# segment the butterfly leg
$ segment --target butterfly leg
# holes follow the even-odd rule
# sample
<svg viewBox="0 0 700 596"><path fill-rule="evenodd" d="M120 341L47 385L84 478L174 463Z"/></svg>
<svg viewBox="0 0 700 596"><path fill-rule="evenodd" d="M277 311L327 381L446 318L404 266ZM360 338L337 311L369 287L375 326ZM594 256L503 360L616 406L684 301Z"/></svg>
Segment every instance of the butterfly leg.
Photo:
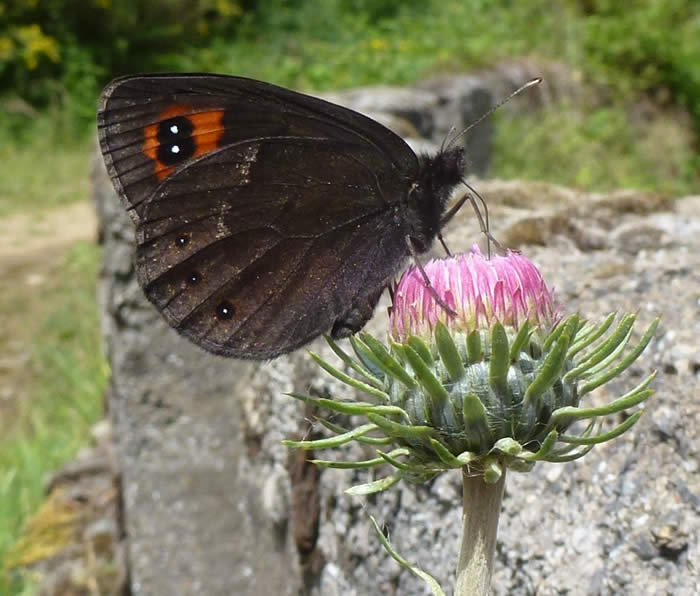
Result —
<svg viewBox="0 0 700 596"><path fill-rule="evenodd" d="M416 249L410 236L406 236L405 240L412 258L416 267L421 273L425 286L436 301L447 313L453 316L457 314L437 293L432 284L419 259Z"/></svg>
<svg viewBox="0 0 700 596"><path fill-rule="evenodd" d="M470 202L477 218L481 230L488 240L487 250L490 257L491 251L491 244L493 243L499 251L504 252L505 249L492 234L490 230L489 215L487 203L477 191L463 179L462 182L467 188L469 192L465 193L449 210L442 218L440 222L440 230L452 219L464 204L467 200ZM483 206L483 215L481 209ZM439 237L442 242L441 235Z"/></svg>
<svg viewBox="0 0 700 596"><path fill-rule="evenodd" d="M355 299L350 309L335 321L331 330L331 335L334 339L338 339L348 337L360 331L372 316L376 306L386 286L381 286L379 290L369 295L364 295Z"/></svg>
<svg viewBox="0 0 700 596"><path fill-rule="evenodd" d="M446 243L440 231L437 236L445 252L448 257L452 257L453 256Z"/></svg>

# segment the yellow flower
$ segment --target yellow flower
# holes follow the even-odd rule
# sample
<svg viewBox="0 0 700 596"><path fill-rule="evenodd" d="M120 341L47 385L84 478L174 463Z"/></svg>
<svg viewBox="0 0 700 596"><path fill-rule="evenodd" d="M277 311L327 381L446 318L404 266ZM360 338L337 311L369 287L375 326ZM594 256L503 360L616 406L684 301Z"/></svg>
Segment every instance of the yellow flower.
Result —
<svg viewBox="0 0 700 596"><path fill-rule="evenodd" d="M6 37L0 37L0 61L7 61L14 55L15 45L11 38Z"/></svg>
<svg viewBox="0 0 700 596"><path fill-rule="evenodd" d="M370 42L370 46L374 51L378 51L385 50L388 46L387 42L381 39L377 38L373 38Z"/></svg>
<svg viewBox="0 0 700 596"><path fill-rule="evenodd" d="M33 24L15 28L13 32L15 38L23 48L23 57L26 65L29 70L34 70L38 66L40 58L45 57L54 62L58 62L60 58L59 45L55 39L44 34L38 24Z"/></svg>
<svg viewBox="0 0 700 596"><path fill-rule="evenodd" d="M216 5L216 9L219 15L226 17L241 16L243 12L238 2L233 1L229 0L217 0Z"/></svg>

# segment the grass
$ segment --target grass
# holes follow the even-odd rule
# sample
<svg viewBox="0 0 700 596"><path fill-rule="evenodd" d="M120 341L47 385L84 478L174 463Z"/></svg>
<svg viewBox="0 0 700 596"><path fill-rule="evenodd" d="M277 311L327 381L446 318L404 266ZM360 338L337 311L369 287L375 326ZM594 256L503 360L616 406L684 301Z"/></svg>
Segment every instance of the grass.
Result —
<svg viewBox="0 0 700 596"><path fill-rule="evenodd" d="M390 18L378 19L361 10L351 10L343 0L331 0L323 3L271 3L270 10L241 29L235 44L224 38L215 39L205 48L182 52L168 65L190 70L213 70L250 76L297 88L321 90L372 84L407 84L438 73L471 70L510 58L536 53L542 56L566 57L581 21L568 2L515 2L484 0L464 0L392 3L399 5ZM264 29L271 29L269 36Z"/></svg>
<svg viewBox="0 0 700 596"><path fill-rule="evenodd" d="M505 112L494 115L497 121L494 148L494 161L489 175L504 179L516 178L550 182L591 191L607 191L623 188L633 188L664 193L672 198L693 193L700 185L700 164L693 147L694 137L683 121L661 115L644 121L633 118L621 106L602 108L588 114L578 108L562 102L533 114L516 114Z"/></svg>
<svg viewBox="0 0 700 596"><path fill-rule="evenodd" d="M30 295L21 284L6 284L0 298L0 311L12 314L12 320L2 324L12 329L3 329L4 335L9 331L14 345L11 353L19 357L27 351L26 373L20 383L15 383L20 389L18 398L1 409L3 433L0 437L0 594L15 593L19 586L10 587L9 576L4 575L2 562L5 554L20 534L23 523L42 501L44 484L47 475L69 460L89 439L89 429L103 414L102 397L107 376L107 369L102 351L95 295L95 284L100 258L99 250L91 244L79 243L48 271L40 292Z"/></svg>
<svg viewBox="0 0 700 596"><path fill-rule="evenodd" d="M87 172L87 158L89 143L77 141L62 145L49 145L53 155L50 159L44 158L47 146L37 138L29 143L20 145L10 144L0 146L0 217L19 211L39 211L69 204L84 199L89 193L89 182Z"/></svg>
<svg viewBox="0 0 700 596"><path fill-rule="evenodd" d="M68 117L66 110L54 109L47 112L30 116L15 115L17 122L9 123L0 119L0 134L4 140L0 144L0 217L19 212L39 212L83 200L89 195L88 159L92 138L87 132L65 124Z"/></svg>

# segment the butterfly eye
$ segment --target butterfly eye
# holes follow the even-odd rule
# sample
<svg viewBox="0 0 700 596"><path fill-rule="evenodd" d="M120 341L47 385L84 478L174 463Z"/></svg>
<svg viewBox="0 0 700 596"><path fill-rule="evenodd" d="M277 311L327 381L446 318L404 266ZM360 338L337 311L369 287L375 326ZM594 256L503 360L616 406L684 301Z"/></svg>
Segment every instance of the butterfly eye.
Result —
<svg viewBox="0 0 700 596"><path fill-rule="evenodd" d="M184 234L179 236L178 236L175 242L177 246L181 248L186 246L189 242L190 238L189 239L189 235Z"/></svg>
<svg viewBox="0 0 700 596"><path fill-rule="evenodd" d="M235 307L229 301L224 301L217 306L216 312L216 316L221 320L230 320L234 316L235 312Z"/></svg>

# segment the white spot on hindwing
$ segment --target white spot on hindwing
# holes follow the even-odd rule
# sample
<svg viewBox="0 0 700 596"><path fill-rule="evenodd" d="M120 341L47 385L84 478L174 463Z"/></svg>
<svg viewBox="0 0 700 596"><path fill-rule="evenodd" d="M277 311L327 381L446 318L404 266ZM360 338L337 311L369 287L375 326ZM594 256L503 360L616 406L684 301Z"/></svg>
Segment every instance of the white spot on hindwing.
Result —
<svg viewBox="0 0 700 596"><path fill-rule="evenodd" d="M239 184L249 184L250 182L249 176L251 164L256 163L260 145L258 144L247 146L242 156L243 160L236 164L236 169L239 176Z"/></svg>
<svg viewBox="0 0 700 596"><path fill-rule="evenodd" d="M177 154L181 151L180 150L179 146L175 144L176 145L172 145L171 150L171 151L173 154Z"/></svg>
<svg viewBox="0 0 700 596"><path fill-rule="evenodd" d="M255 162L257 158L257 153L258 155L260 144L256 144L248 147L245 152L244 157L245 162L249 164Z"/></svg>
<svg viewBox="0 0 700 596"><path fill-rule="evenodd" d="M172 134L178 134L179 131L179 127L175 124L174 124L170 126L170 129L169 129Z"/></svg>
<svg viewBox="0 0 700 596"><path fill-rule="evenodd" d="M226 213L230 210L226 203L222 202L219 206L219 213L217 214L216 225L216 233L215 237L217 240L226 237L230 235L230 228L226 225L225 220Z"/></svg>

